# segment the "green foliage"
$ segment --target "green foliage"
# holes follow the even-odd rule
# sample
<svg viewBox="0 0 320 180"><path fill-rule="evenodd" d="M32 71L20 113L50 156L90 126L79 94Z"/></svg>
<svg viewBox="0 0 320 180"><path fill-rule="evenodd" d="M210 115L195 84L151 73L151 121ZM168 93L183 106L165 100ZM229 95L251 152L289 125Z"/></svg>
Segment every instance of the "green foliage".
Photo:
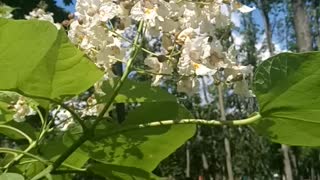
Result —
<svg viewBox="0 0 320 180"><path fill-rule="evenodd" d="M56 160L59 156L61 154L68 149L68 145L67 147L63 142L62 136L58 136L53 139L50 139L46 142L40 146L39 150L43 157L52 161ZM64 162L64 165L80 168L89 160L89 157L84 153L79 150L76 150L73 154L68 157Z"/></svg>
<svg viewBox="0 0 320 180"><path fill-rule="evenodd" d="M4 173L0 175L0 179L3 180L14 180L12 179L17 180L24 180L24 177L22 175L15 173Z"/></svg>
<svg viewBox="0 0 320 180"><path fill-rule="evenodd" d="M184 143L188 139L192 137L195 131L195 125L178 125L144 128L137 126L140 124L164 120L186 118L190 118L191 116L188 111L174 102L158 102L156 103L145 103L133 111L129 113L126 121L120 125L108 122L100 125L97 129L95 138L88 141L81 146L81 150L87 153L93 159L102 163L109 164L140 168L150 173L158 164L162 160L168 156ZM65 135L64 142L70 145L72 141L76 139L76 134L81 134L78 127L77 130Z"/></svg>
<svg viewBox="0 0 320 180"><path fill-rule="evenodd" d="M96 174L109 179L116 180L124 180L122 179L129 180L137 180L135 179L144 180L152 180L159 179L159 177L157 177L154 175L148 172L138 168L134 167L129 167L116 165L97 163L95 163L90 165L89 170L95 173Z"/></svg>
<svg viewBox="0 0 320 180"><path fill-rule="evenodd" d="M11 121L13 113L8 107L18 99L18 94L9 92L0 92L0 132L8 139L19 142L23 139L29 140L29 147L24 143L19 144L15 149L23 149L18 151L10 148L2 148L2 152L9 152L10 156L6 154L0 164L9 172L1 175L0 179L23 179L41 175L58 179L72 179L68 176L52 176L48 174L54 171L87 171L108 179L122 180L147 179L159 179L152 172L162 160L167 157L194 135L196 127L186 120L179 124L181 119L192 119L190 112L178 104L174 96L159 88L150 87L150 83L143 83L130 80L120 81L116 78L104 82L102 89L105 95L99 98L100 105L108 104L99 116L79 117L74 109L68 109L78 123L66 133L55 132L47 109L36 117L46 117L41 119L41 127L28 122L20 123ZM101 78L103 74L86 56L69 42L64 30L57 30L53 24L41 21L19 21L0 19L0 64L2 68L0 72L0 90L16 92L37 99L45 99L60 105L64 96L75 96L85 91ZM271 58L264 62L258 67L254 81L254 89L260 105L260 112L262 119L255 124L255 128L261 133L266 135L276 142L294 145L319 146L320 129L320 100L319 96L320 86L320 53L312 52L301 54L284 53ZM129 108L125 121L120 124L114 119L107 117L107 111L112 109L112 103L126 103ZM214 136L222 141L225 137L224 133L228 133L231 139L235 137L243 143L241 147L250 149L253 137L239 137L243 131L253 134L250 129L244 129L239 132L226 132L221 129ZM217 147L214 139L204 139L200 133L196 136L196 149L201 159L211 152L204 152L204 141L212 147ZM263 176L268 176L272 172L253 172L249 169L237 169L239 175L243 170L250 174L259 173ZM259 150L252 150L256 157L263 158L266 153ZM265 140L256 139L257 148L264 149ZM238 158L238 163L261 165L245 159ZM211 122L192 120L193 123L206 124ZM207 129L202 129L204 133L213 133ZM219 162L224 161L212 155ZM212 119L209 111L207 119ZM192 102L189 109L194 108ZM230 141L233 145L238 143ZM127 70L124 74L130 74ZM220 165L217 169L223 169Z"/></svg>
<svg viewBox="0 0 320 180"><path fill-rule="evenodd" d="M283 53L273 57L265 61L259 66L255 75L254 84L255 93L257 96L260 108L260 113L263 118L256 126L258 131L266 135L276 142L292 145L309 146L320 146L319 136L320 138L320 123L319 119L320 113L320 100L319 96L320 88L320 60L320 52L310 52L308 53L297 54L291 53Z"/></svg>
<svg viewBox="0 0 320 180"><path fill-rule="evenodd" d="M32 139L36 139L37 133L37 131L29 124L25 122L20 122L20 123L13 121L11 121L5 124L1 125L0 126L0 134L2 134L11 139L15 140L26 139L26 136L30 137ZM23 135L24 134L26 135Z"/></svg>
<svg viewBox="0 0 320 180"><path fill-rule="evenodd" d="M31 163L25 163L16 165L12 170L15 170L15 172L19 172L21 174L26 177L32 177L38 174L41 170L45 168L45 165L43 163L36 161L31 161L34 159L28 158L24 158L20 161L23 162L27 162L29 161Z"/></svg>
<svg viewBox="0 0 320 180"><path fill-rule="evenodd" d="M151 87L151 84L147 82L137 82L129 79L124 82L122 87L115 100L116 103L121 103L142 102L152 102L167 101L171 101L176 102L176 97L163 90L158 87ZM108 81L103 82L102 89L106 94L105 96L101 97L100 101L102 101L106 102L110 99L112 94L114 93L114 89L115 83L119 81L119 79L112 79Z"/></svg>
<svg viewBox="0 0 320 180"><path fill-rule="evenodd" d="M0 47L1 51L0 58L0 64L3 70L0 73L0 90L12 90L26 95L54 99L62 96L79 94L89 88L94 83L102 77L102 72L99 71L96 66L87 59L84 54L71 44L63 30L58 31L55 26L48 22L40 21L20 21L0 19Z"/></svg>

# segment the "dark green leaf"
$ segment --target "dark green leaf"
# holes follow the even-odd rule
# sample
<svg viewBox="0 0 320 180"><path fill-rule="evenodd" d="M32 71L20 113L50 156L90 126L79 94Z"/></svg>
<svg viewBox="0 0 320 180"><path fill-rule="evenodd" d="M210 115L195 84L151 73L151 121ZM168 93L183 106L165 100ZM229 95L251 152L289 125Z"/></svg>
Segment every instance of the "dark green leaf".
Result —
<svg viewBox="0 0 320 180"><path fill-rule="evenodd" d="M92 172L100 176L104 177L108 179L117 180L154 180L159 179L158 177L148 172L138 168L132 167L121 166L117 165L107 164L98 163L94 163L90 165L88 169Z"/></svg>
<svg viewBox="0 0 320 180"><path fill-rule="evenodd" d="M22 135L11 129L5 127L8 126L14 128L24 133L30 137L32 139L36 139L37 135L38 132L29 124L26 122L20 122L20 123L13 121L11 121L5 124L1 125L0 126L0 134L2 134L12 139L16 140L25 139L25 136Z"/></svg>
<svg viewBox="0 0 320 180"><path fill-rule="evenodd" d="M320 98L319 94L320 90L320 52L310 52L308 53L299 54L289 53L283 53L273 57L263 62L258 68L255 74L254 85L254 89L257 96L260 108L260 113L263 119L259 121L256 127L259 132L268 136L275 142L292 145L311 146L320 146Z"/></svg>
<svg viewBox="0 0 320 180"><path fill-rule="evenodd" d="M50 175L52 176L52 180L73 180L73 176L70 174L58 174L56 175Z"/></svg>
<svg viewBox="0 0 320 180"><path fill-rule="evenodd" d="M32 177L36 175L40 172L45 168L45 165L39 161L33 162L28 163L28 161L33 160L35 159L29 158L24 158L20 160L20 163L22 163L22 164L18 164L14 166L13 165L13 169L17 169L18 170L14 172L19 172L19 173L24 175L26 177Z"/></svg>
<svg viewBox="0 0 320 180"><path fill-rule="evenodd" d="M67 147L63 142L62 137L55 137L55 138L48 141L40 147L40 151L43 157L44 157L53 161L57 159L62 153L68 149L68 145ZM74 167L80 168L86 163L89 158L85 153L79 150L77 150L69 156L64 163L64 164L73 166Z"/></svg>
<svg viewBox="0 0 320 180"><path fill-rule="evenodd" d="M138 82L131 80L127 79L124 83L119 93L115 99L115 102L118 103L140 102L152 102L167 101L171 101L176 102L176 98L175 97L164 90L158 87L151 87L151 83L142 82ZM103 102L107 102L110 98L113 93L114 93L114 89L113 89L118 79L112 79L108 81L103 82L102 89L106 94L105 96L101 97L100 101Z"/></svg>

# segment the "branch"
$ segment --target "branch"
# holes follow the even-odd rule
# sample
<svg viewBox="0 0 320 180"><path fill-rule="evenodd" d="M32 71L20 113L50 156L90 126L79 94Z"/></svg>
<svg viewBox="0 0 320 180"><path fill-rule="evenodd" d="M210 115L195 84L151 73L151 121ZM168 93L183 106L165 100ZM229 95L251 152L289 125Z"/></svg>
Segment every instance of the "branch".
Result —
<svg viewBox="0 0 320 180"><path fill-rule="evenodd" d="M11 126L5 125L0 125L0 128L4 128L14 131L19 134L23 136L24 138L28 140L28 141L30 145L33 141L31 137L26 134L22 131L18 129Z"/></svg>
<svg viewBox="0 0 320 180"><path fill-rule="evenodd" d="M116 85L115 88L114 92L111 97L102 110L99 114L96 120L94 121L92 126L88 130L90 131L84 131L85 133L76 141L63 153L62 153L56 161L31 179L32 180L36 180L40 179L44 177L57 168L76 150L87 140L92 137L94 131L99 122L103 119L104 115L112 105L117 95L123 84L127 78L130 72L133 62L136 58L138 54L138 53L141 49L141 45L138 45L140 35L142 31L143 27L143 21L140 21L137 36L135 37L134 44L135 44L132 48L133 50L128 61L125 71L120 80ZM80 122L82 122L81 120L80 118Z"/></svg>
<svg viewBox="0 0 320 180"><path fill-rule="evenodd" d="M49 163L49 161L37 156L30 153L19 150L7 148L0 148L0 152L4 153L17 154L17 153L25 155L37 160L43 163L48 165Z"/></svg>

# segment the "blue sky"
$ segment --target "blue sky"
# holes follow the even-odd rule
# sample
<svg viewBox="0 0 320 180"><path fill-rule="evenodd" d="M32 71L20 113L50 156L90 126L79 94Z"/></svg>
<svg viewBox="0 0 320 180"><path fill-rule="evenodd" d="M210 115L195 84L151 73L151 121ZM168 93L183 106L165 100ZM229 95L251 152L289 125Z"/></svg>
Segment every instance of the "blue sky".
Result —
<svg viewBox="0 0 320 180"><path fill-rule="evenodd" d="M72 13L75 12L75 4L76 0L72 0L73 2L74 3L69 6L65 6L63 2L63 0L56 0L57 5L61 7L62 7L68 11Z"/></svg>

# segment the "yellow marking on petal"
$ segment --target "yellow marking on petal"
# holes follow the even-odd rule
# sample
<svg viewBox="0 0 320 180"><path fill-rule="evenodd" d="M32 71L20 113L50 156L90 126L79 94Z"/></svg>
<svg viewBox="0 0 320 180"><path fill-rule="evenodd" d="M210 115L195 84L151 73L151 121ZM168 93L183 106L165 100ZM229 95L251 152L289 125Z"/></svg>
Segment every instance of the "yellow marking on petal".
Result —
<svg viewBox="0 0 320 180"><path fill-rule="evenodd" d="M148 15L152 13L153 9L148 9L148 7L145 11L146 14Z"/></svg>
<svg viewBox="0 0 320 180"><path fill-rule="evenodd" d="M200 64L196 63L193 63L193 67L196 69L199 69L200 68Z"/></svg>

